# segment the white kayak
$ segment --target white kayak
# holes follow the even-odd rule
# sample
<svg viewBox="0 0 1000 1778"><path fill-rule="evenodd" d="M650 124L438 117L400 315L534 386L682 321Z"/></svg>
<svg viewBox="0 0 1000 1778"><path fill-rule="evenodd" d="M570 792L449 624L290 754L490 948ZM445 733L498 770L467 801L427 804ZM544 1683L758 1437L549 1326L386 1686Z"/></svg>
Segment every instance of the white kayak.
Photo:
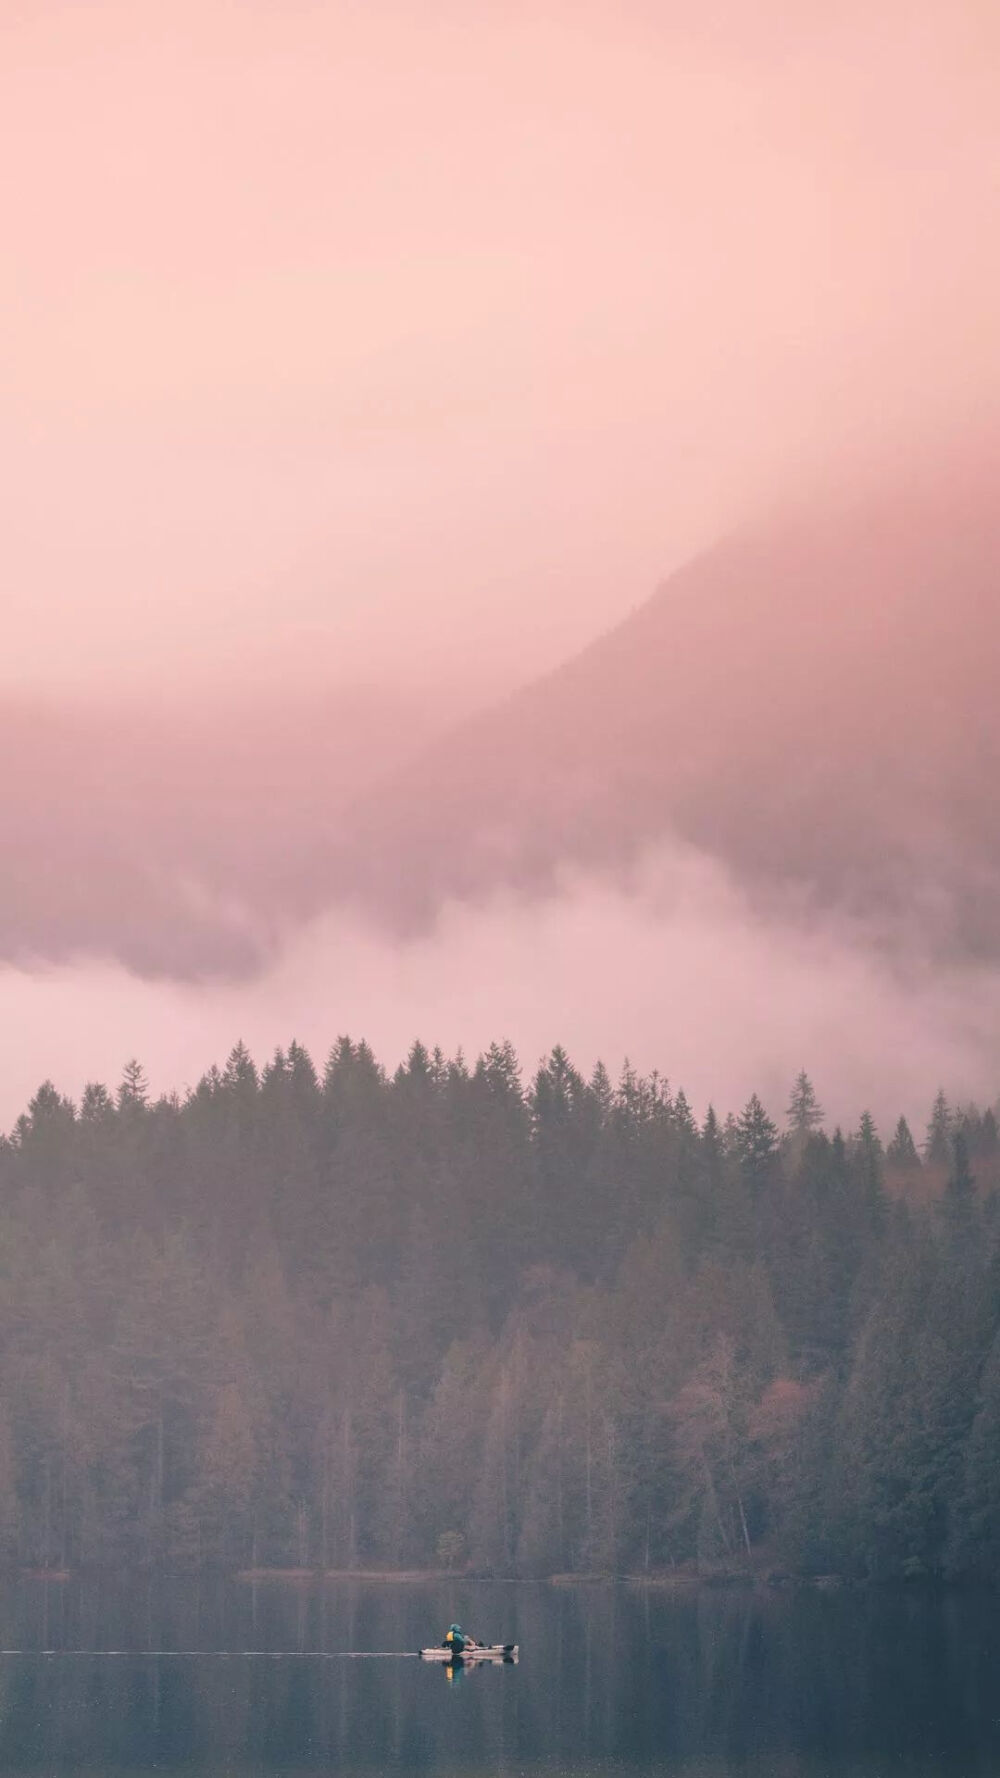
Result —
<svg viewBox="0 0 1000 1778"><path fill-rule="evenodd" d="M460 1654L456 1654L449 1648L442 1646L420 1649L420 1657L426 1660L465 1664L484 1661L517 1663L519 1651L518 1644L505 1645L479 1645L467 1648Z"/></svg>

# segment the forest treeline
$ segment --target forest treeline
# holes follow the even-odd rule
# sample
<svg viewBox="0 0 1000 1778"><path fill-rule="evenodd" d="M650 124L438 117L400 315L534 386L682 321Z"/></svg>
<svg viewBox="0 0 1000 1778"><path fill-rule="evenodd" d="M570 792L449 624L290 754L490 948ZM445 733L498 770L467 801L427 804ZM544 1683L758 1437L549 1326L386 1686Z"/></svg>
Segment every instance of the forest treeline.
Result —
<svg viewBox="0 0 1000 1778"><path fill-rule="evenodd" d="M296 1043L259 1071L242 1045L185 1098L149 1099L141 1066L130 1064L116 1093L92 1084L77 1106L44 1084L0 1150L0 1557L24 1565L446 1566L502 1575L767 1567L881 1579L921 1576L1000 1581L1000 1171L996 1113L936 1099L919 1149L902 1118L885 1143L867 1113L852 1133L828 1132L808 1076L797 1078L782 1130L755 1095L739 1114L696 1121L685 1097L657 1077L582 1075L557 1048L525 1083L510 1045L496 1044L472 1067L417 1046L390 1077L366 1045L341 1039L321 1075Z"/></svg>

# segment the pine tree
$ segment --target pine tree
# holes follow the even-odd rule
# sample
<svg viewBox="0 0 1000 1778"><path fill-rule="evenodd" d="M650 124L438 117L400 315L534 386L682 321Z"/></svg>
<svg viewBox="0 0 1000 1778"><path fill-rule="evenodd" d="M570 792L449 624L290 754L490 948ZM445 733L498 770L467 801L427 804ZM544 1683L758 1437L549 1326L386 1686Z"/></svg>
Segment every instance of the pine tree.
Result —
<svg viewBox="0 0 1000 1778"><path fill-rule="evenodd" d="M122 1076L117 1095L118 1104L120 1109L131 1107L141 1109L148 1104L148 1084L144 1068L136 1058L131 1058L124 1066Z"/></svg>
<svg viewBox="0 0 1000 1778"><path fill-rule="evenodd" d="M900 1171L914 1171L920 1168L920 1158L906 1118L900 1116L886 1153L886 1159L889 1165Z"/></svg>
<svg viewBox="0 0 1000 1778"><path fill-rule="evenodd" d="M746 1177L737 1159L735 1125L728 1136L721 1128L713 1107L709 1106L702 1128L697 1158L699 1169L697 1187L700 1197L700 1209L698 1253L726 1254L744 1262L751 1257L754 1246L754 1220L751 1199Z"/></svg>
<svg viewBox="0 0 1000 1778"><path fill-rule="evenodd" d="M924 1154L927 1164L937 1166L948 1166L951 1156L951 1143L953 1119L951 1110L943 1089L939 1089L935 1098L924 1144Z"/></svg>
<svg viewBox="0 0 1000 1778"><path fill-rule="evenodd" d="M766 1178L775 1160L778 1150L778 1131L776 1125L766 1112L758 1096L754 1092L735 1125L735 1139L738 1156L745 1175L755 1188L759 1188Z"/></svg>
<svg viewBox="0 0 1000 1778"><path fill-rule="evenodd" d="M969 1162L968 1145L965 1135L960 1131L954 1135L952 1143L952 1163L940 1206L942 1216L951 1242L970 1244L976 1240L977 1232L976 1203L976 1186Z"/></svg>
<svg viewBox="0 0 1000 1778"><path fill-rule="evenodd" d="M859 1180L861 1196L869 1209L869 1235L878 1235L883 1225L886 1209L884 1178L885 1153L871 1114L866 1110L862 1114L858 1130L851 1143L852 1156Z"/></svg>
<svg viewBox="0 0 1000 1778"><path fill-rule="evenodd" d="M98 1082L89 1082L85 1085L81 1101L80 1114L82 1119L88 1122L97 1122L113 1114L114 1104L106 1086Z"/></svg>
<svg viewBox="0 0 1000 1778"><path fill-rule="evenodd" d="M241 1039L233 1048L228 1057L223 1071L222 1080L223 1088L235 1094L244 1094L250 1099L255 1098L259 1085L258 1074L249 1051Z"/></svg>
<svg viewBox="0 0 1000 1778"><path fill-rule="evenodd" d="M825 1113L819 1103L812 1083L806 1071L802 1069L796 1077L787 1111L788 1128L791 1135L805 1141L811 1133L822 1125Z"/></svg>

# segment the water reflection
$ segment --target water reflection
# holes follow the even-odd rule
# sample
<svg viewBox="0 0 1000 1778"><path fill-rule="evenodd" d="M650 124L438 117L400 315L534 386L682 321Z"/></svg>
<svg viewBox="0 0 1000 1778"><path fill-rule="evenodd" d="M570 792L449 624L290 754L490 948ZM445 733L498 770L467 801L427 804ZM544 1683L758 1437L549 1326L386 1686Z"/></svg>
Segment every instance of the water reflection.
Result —
<svg viewBox="0 0 1000 1778"><path fill-rule="evenodd" d="M0 1660L0 1762L5 1773L184 1772L187 1777L370 1772L452 1775L632 1775L673 1772L690 1778L882 1778L887 1771L922 1778L995 1772L1000 1755L997 1692L1000 1618L992 1602L968 1598L707 1592L677 1597L610 1588L446 1584L166 1582L127 1585L90 1578L61 1585L23 1581L2 1599L0 1624L5 1655ZM457 1669L421 1664L414 1652L454 1619L473 1624L484 1638L521 1644L520 1665Z"/></svg>

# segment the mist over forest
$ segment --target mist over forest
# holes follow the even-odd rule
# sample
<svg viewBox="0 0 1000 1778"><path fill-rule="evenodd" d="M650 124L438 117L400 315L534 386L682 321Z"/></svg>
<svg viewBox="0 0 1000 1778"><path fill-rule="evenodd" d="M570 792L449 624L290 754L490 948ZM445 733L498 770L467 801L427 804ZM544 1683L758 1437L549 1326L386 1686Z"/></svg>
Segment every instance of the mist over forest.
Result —
<svg viewBox="0 0 1000 1778"><path fill-rule="evenodd" d="M978 1778L1000 1773L1000 481L1000 0L442 0L0 1L0 136L6 181L0 317L0 1778L320 1778Z"/></svg>
<svg viewBox="0 0 1000 1778"><path fill-rule="evenodd" d="M364 1042L340 1039L321 1073L297 1042L258 1071L242 1043L184 1097L151 1098L140 1063L130 1063L116 1090L92 1083L76 1104L44 1084L0 1147L0 1546L4 1562L34 1567L443 1568L486 1575L619 1574L840 1576L852 1580L1000 1580L1000 1157L996 1104L951 1103L939 1092L916 1130L902 1117L880 1130L862 1106L849 1129L830 1129L810 1078L800 1072L777 1119L758 1098L697 1120L681 1087L627 1068L616 1082L599 1066L586 1079L558 1047L525 1079L510 1044L494 1043L473 1065L418 1045L391 1076Z"/></svg>
<svg viewBox="0 0 1000 1778"><path fill-rule="evenodd" d="M435 1029L445 1049L479 1051L499 1027L528 1055L564 1041L589 1069L598 1055L649 1069L661 1056L676 1057L695 1103L742 1102L753 1086L772 1099L807 1053L839 1118L866 1098L882 1121L900 1108L913 1117L941 1080L953 1096L990 1097L1000 1003L997 632L1000 541L995 499L1000 433L988 427L945 437L847 485L832 474L810 501L785 499L702 551L584 649L497 701L487 665L446 696L426 686L335 683L330 656L240 684L198 675L155 700L0 694L0 744L20 766L0 780L5 867L0 887L0 1013L19 1034L0 1084L0 1120L11 1120L44 1074L80 1092L89 1074L108 1074L129 1049L143 1054L156 1091L195 1080L206 1051L223 1054L237 1029L261 1056L290 1028L319 1049L335 1015L396 1065L416 1030Z"/></svg>
<svg viewBox="0 0 1000 1778"><path fill-rule="evenodd" d="M484 1576L631 1575L940 1583L1000 1582L1000 699L1000 236L996 229L1000 9L986 0L728 0L463 7L300 5L25 1L0 9L0 135L10 167L0 337L3 642L0 662L0 1466L0 1564L39 1571L436 1569Z"/></svg>

